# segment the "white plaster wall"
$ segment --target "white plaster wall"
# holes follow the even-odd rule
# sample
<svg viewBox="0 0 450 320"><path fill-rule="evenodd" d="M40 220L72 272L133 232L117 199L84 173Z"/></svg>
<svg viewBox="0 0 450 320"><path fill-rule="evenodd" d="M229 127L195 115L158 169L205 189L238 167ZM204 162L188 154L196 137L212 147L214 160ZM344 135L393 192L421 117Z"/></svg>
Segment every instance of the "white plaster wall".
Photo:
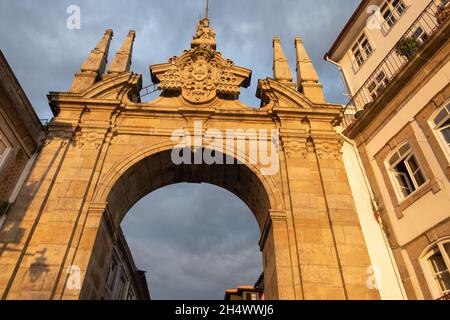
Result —
<svg viewBox="0 0 450 320"><path fill-rule="evenodd" d="M374 217L371 201L371 196L364 177L364 173L354 147L350 143L345 142L342 149L344 162L355 203L356 208L372 264L380 269L379 287L380 295L383 300L401 300L405 299L404 292L389 245L386 241L380 226Z"/></svg>
<svg viewBox="0 0 450 320"><path fill-rule="evenodd" d="M404 34L411 26L429 4L431 0L403 0L408 7L407 11L400 18L387 34L380 30L367 28L365 24L353 28L348 36L351 41L348 41L347 53L342 58L339 62L344 68L348 77L348 80L352 88L355 93L365 82ZM352 46L363 30L364 30L371 43L374 50L372 54L360 68L356 73L352 65L353 56L350 51ZM369 17L368 13L364 9L363 18L365 21ZM380 6L385 1L378 0L372 3Z"/></svg>

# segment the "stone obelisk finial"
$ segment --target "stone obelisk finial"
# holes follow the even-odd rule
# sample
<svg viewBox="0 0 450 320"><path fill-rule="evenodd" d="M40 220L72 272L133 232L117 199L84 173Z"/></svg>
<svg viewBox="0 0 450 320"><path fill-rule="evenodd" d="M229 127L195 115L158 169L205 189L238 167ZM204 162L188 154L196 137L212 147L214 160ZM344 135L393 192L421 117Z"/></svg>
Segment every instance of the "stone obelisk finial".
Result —
<svg viewBox="0 0 450 320"><path fill-rule="evenodd" d="M92 86L105 71L108 55L111 40L113 36L113 32L111 29L107 29L103 37L97 45L94 50L92 50L88 57L84 62L81 67L81 72L77 73L71 87L70 92L78 93L83 91Z"/></svg>
<svg viewBox="0 0 450 320"><path fill-rule="evenodd" d="M280 39L277 37L273 37L273 47L274 51L273 62L273 76L275 80L284 82L288 83L292 83L293 79L292 71L289 66L289 64L282 47Z"/></svg>
<svg viewBox="0 0 450 320"><path fill-rule="evenodd" d="M108 70L108 74L116 74L129 71L132 63L132 57L133 45L135 38L136 34L134 30L130 30L128 35L119 51L116 53L115 57L111 63Z"/></svg>
<svg viewBox="0 0 450 320"><path fill-rule="evenodd" d="M297 65L297 89L301 92L308 98L312 101L316 103L326 103L323 91L323 86L319 82L319 77L309 56L304 46L301 38L297 37L295 40L296 55Z"/></svg>

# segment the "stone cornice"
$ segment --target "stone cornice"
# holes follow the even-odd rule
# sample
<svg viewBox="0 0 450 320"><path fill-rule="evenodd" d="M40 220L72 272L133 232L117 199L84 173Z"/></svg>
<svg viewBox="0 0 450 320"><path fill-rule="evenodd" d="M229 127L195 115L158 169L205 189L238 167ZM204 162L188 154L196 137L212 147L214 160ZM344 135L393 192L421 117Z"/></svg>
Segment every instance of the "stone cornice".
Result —
<svg viewBox="0 0 450 320"><path fill-rule="evenodd" d="M74 105L72 106L83 105L101 106L116 105L124 102L129 103L128 93L138 93L142 86L142 75L131 72L127 72L116 76L105 75L101 81L81 93L63 92L50 92L47 97L51 108L56 117L63 106Z"/></svg>
<svg viewBox="0 0 450 320"><path fill-rule="evenodd" d="M278 222L285 223L287 222L287 213L286 211L276 210L270 210L267 216L267 218L265 224L261 233L261 237L259 241L259 245L262 252L263 251L270 231L273 230L273 226L274 222Z"/></svg>

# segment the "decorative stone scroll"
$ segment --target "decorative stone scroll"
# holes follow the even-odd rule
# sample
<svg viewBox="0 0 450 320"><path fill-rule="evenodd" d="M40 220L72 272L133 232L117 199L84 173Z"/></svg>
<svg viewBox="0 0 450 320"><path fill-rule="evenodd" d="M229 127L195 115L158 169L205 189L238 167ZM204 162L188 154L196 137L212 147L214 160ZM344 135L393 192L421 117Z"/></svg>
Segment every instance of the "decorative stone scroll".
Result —
<svg viewBox="0 0 450 320"><path fill-rule="evenodd" d="M306 141L302 141L297 139L284 139L283 142L283 146L287 157L290 158L298 157L299 156L304 159L307 157L308 153L308 146Z"/></svg>
<svg viewBox="0 0 450 320"><path fill-rule="evenodd" d="M342 150L343 140L338 137L330 137L326 139L322 138L314 138L314 145L319 159L329 159L327 160L334 159L341 159L342 153L341 148Z"/></svg>

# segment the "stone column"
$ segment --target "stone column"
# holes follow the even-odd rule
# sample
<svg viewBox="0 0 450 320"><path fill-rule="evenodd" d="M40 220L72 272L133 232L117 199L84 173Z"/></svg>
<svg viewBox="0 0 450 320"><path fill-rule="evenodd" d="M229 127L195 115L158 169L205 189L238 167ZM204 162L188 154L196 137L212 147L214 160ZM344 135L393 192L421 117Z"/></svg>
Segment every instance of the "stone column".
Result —
<svg viewBox="0 0 450 320"><path fill-rule="evenodd" d="M64 269L67 271L61 278L58 285L58 289L55 298L64 300L77 299L100 299L104 284L106 284L107 270L115 241L116 229L113 225L108 211L106 203L91 203L87 211L86 222L80 226L78 241L72 244L69 255L70 259L67 259ZM80 286L73 286L74 279L79 272Z"/></svg>
<svg viewBox="0 0 450 320"><path fill-rule="evenodd" d="M260 243L261 248L263 252L264 266L264 281L266 298L269 300L296 300L293 274L292 272L293 268L291 260L287 221L287 216L285 211L271 211L263 231Z"/></svg>
<svg viewBox="0 0 450 320"><path fill-rule="evenodd" d="M336 248L337 258L340 269L341 278L344 285L345 294L347 299L379 299L379 294L377 289L368 289L367 280L370 275L368 271L371 264L364 238L356 211L350 187L340 152L341 146L341 138L335 135L314 137L315 155L317 162L317 167L320 177L320 183L323 191L328 220L331 227L330 231L331 241Z"/></svg>
<svg viewBox="0 0 450 320"><path fill-rule="evenodd" d="M354 207L352 197L341 159L335 156L337 151L332 153L328 150L324 151L317 151L310 137L300 134L283 137L283 146L285 151L291 203L299 258L299 266L301 277L301 286L304 299L347 299L351 298L364 299L374 297L365 286L366 280L366 271L370 263Z"/></svg>
<svg viewBox="0 0 450 320"><path fill-rule="evenodd" d="M80 245L78 238L79 234L89 220L84 219L85 206L93 180L96 175L96 168L99 161L106 130L101 134L88 134L77 138L72 129L59 127L50 133L50 138L38 158L0 234L0 268L1 272L0 287L3 299L57 299L58 285L67 272L66 264L70 259L73 248Z"/></svg>

